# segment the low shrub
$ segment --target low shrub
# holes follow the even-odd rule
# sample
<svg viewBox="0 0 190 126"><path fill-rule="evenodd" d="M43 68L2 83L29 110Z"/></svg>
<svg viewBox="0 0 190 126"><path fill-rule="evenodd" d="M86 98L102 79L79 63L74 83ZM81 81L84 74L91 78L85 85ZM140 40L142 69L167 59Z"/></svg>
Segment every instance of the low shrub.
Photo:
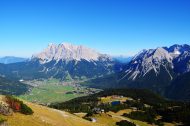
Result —
<svg viewBox="0 0 190 126"><path fill-rule="evenodd" d="M33 110L28 106L18 99L12 96L6 96L6 99L7 105L8 103L11 109L12 107L13 111L22 113L28 115L29 115L33 114Z"/></svg>
<svg viewBox="0 0 190 126"><path fill-rule="evenodd" d="M135 124L130 122L126 120L122 120L122 121L116 123L116 125L121 126L137 126Z"/></svg>

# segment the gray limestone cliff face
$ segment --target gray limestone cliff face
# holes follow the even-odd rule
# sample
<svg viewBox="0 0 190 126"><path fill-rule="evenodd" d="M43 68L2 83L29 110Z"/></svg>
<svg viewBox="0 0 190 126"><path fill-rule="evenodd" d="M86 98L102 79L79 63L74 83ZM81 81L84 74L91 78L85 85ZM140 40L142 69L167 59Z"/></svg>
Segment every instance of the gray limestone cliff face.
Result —
<svg viewBox="0 0 190 126"><path fill-rule="evenodd" d="M108 58L110 57L104 54L101 54L90 48L84 47L86 46L78 45L73 45L69 43L64 43L57 45L53 44L49 44L49 46L40 53L35 55L33 55L32 59L41 59L39 60L43 63L46 63L53 60L59 61L60 60L67 60L65 61L75 60L79 61L83 59L83 60L92 61L96 61L100 59L100 58L103 59Z"/></svg>

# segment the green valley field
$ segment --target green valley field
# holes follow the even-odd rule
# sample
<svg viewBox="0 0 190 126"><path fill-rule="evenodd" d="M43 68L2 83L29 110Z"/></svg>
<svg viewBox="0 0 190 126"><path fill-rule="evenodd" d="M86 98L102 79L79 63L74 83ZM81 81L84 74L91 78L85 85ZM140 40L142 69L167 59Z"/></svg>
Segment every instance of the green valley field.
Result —
<svg viewBox="0 0 190 126"><path fill-rule="evenodd" d="M33 80L35 81L26 82L26 83L31 85L34 86L29 92L23 95L20 95L19 98L32 102L43 104L45 104L57 102L62 102L70 100L74 98L84 96L89 94L87 93L95 92L99 91L96 89L88 88L78 85L74 83L63 83L60 81L56 79L50 79L48 80L39 81Z"/></svg>

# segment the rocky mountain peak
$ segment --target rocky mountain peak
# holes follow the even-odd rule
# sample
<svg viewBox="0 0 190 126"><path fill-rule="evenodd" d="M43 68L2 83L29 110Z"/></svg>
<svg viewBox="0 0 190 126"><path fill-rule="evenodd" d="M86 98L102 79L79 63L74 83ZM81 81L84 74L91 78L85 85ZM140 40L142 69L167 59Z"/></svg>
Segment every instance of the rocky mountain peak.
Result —
<svg viewBox="0 0 190 126"><path fill-rule="evenodd" d="M156 76L159 74L161 66L167 70L165 71L168 71L169 76L170 74L167 68L169 68L167 67L173 68L173 66L172 62L173 58L168 52L168 51L161 47L158 47L160 48L145 50L141 51L138 55L135 56L129 64L128 66L129 66L125 72L126 72L126 75L124 76L129 76L128 78L132 80L134 80L138 77L142 76L142 77L146 75L148 73L153 70L155 72ZM172 80L172 77L171 78Z"/></svg>
<svg viewBox="0 0 190 126"><path fill-rule="evenodd" d="M169 47L164 47L170 54L174 59L178 57L179 55L180 57L180 54L184 53L186 51L190 51L190 46L186 44L180 45L176 44L174 45L173 45L168 48Z"/></svg>
<svg viewBox="0 0 190 126"><path fill-rule="evenodd" d="M62 43L57 45L52 43L50 43L46 49L44 49L41 53L34 55L33 55L32 59L41 59L39 60L43 63L46 63L53 60L59 61L60 60L68 60L66 61L75 60L80 61L80 60L95 61L99 60L100 57L105 57L105 55L101 54L90 48L84 47L86 46L78 45L74 45L70 43Z"/></svg>
<svg viewBox="0 0 190 126"><path fill-rule="evenodd" d="M172 56L168 53L168 51L163 48L160 47L156 49L155 50L152 56L152 59L154 59L161 62L163 60L167 60L168 62L172 62L172 58L173 60Z"/></svg>
<svg viewBox="0 0 190 126"><path fill-rule="evenodd" d="M147 75L150 71L154 71L154 72L156 76L160 74L161 69L166 72L167 76L168 74L171 80L173 79L172 74L174 70L177 73L182 73L189 72L190 70L190 46L186 44L182 45L179 45L175 44L175 45L168 47L161 47L154 49L144 50L139 53L135 56L134 56L132 60L128 65L128 66L125 71L126 75L122 78L128 77L128 79L134 80L139 77L143 77Z"/></svg>

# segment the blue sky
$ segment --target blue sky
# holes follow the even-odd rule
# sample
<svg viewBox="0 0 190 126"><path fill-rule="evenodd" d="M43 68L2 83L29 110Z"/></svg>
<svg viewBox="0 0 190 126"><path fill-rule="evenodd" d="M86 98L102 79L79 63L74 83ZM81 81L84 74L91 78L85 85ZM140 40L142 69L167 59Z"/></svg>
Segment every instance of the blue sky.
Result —
<svg viewBox="0 0 190 126"><path fill-rule="evenodd" d="M46 47L50 43L55 43L70 42L79 45L81 44L95 49L103 53L107 53L113 55L132 55L143 49L154 48L162 46L168 46L176 43L179 44L190 44L190 0L0 0L0 56L10 55L26 57L30 57L33 53L37 53Z"/></svg>

